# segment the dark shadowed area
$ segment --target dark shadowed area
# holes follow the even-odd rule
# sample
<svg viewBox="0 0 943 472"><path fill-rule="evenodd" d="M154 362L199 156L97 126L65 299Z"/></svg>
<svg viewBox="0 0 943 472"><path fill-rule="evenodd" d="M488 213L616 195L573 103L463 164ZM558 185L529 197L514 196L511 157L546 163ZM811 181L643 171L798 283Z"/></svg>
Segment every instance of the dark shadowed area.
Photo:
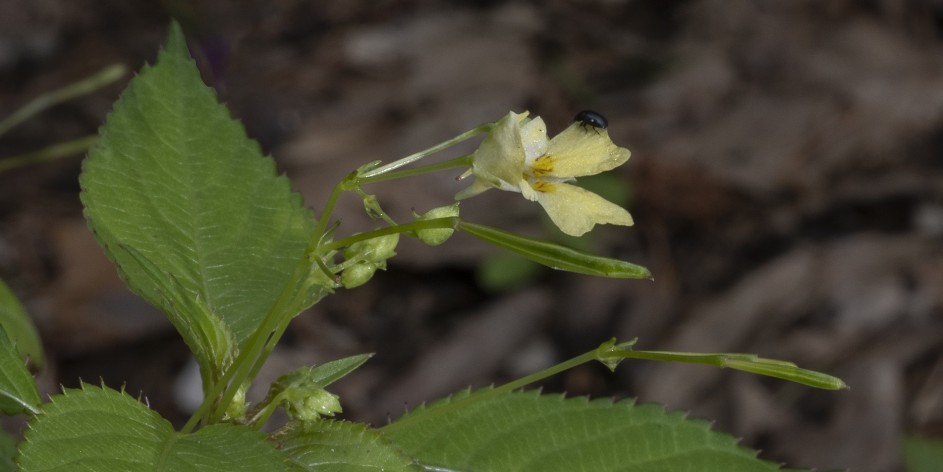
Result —
<svg viewBox="0 0 943 472"><path fill-rule="evenodd" d="M450 3L418 0L224 2L88 0L6 0L0 4L0 117L35 97L120 62L134 71L155 58L171 17L180 19L205 78L317 212L334 184L364 162L403 157L515 110L543 116L552 133L564 129L578 110L594 109L608 118L611 137L634 154L609 180L588 180L587 184L626 205L635 217L635 227L599 227L574 245L649 266L655 281L602 280L534 267L461 234L436 249L405 239L388 269L365 286L331 296L297 319L259 381L264 385L289 369L367 351L378 353L369 363L336 386L347 418L380 424L422 402L463 388L510 380L587 351L610 337L639 338L639 349L755 353L841 376L852 389L835 393L708 367L626 362L613 374L601 366L584 366L550 380L545 390L655 402L710 420L771 460L803 468L901 471L900 441L906 434L943 435L943 3L932 0L894 1L573 0ZM83 380L143 392L152 406L179 424L185 421L199 387L184 345L157 311L128 292L86 228L78 197L79 155L0 174L0 275L24 302L40 327L50 361L40 380L47 394ZM46 112L0 138L0 160L95 132L131 75L111 87ZM539 207L512 193L492 191L463 203L462 216L470 221L560 239ZM448 173L370 187L394 218L446 204L466 185ZM375 227L353 195L339 205L343 233ZM453 157L475 149L472 144L445 152Z"/></svg>

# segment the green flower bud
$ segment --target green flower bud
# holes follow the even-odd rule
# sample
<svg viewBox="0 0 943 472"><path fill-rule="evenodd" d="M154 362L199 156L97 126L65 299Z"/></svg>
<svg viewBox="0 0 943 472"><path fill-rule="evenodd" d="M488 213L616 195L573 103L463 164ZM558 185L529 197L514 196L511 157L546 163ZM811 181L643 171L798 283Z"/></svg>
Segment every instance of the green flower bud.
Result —
<svg viewBox="0 0 943 472"><path fill-rule="evenodd" d="M347 260L358 258L368 262L381 263L396 255L395 250L399 240L399 233L392 234L354 243L344 251L344 256Z"/></svg>
<svg viewBox="0 0 943 472"><path fill-rule="evenodd" d="M371 279L374 274L379 267L377 263L369 262L361 262L346 268L341 275L341 284L348 289L354 288L364 284Z"/></svg>
<svg viewBox="0 0 943 472"><path fill-rule="evenodd" d="M451 228L435 228L431 229L422 229L415 232L416 237L429 246L436 246L441 244L448 240L455 231ZM424 221L438 218L455 217L459 216L459 202L454 203L454 204L433 209L422 215L417 216L416 221Z"/></svg>
<svg viewBox="0 0 943 472"><path fill-rule="evenodd" d="M303 388L286 390L287 413L292 417L304 421L314 421L323 416L334 416L335 413L342 412L342 408L338 396L331 393L323 389Z"/></svg>

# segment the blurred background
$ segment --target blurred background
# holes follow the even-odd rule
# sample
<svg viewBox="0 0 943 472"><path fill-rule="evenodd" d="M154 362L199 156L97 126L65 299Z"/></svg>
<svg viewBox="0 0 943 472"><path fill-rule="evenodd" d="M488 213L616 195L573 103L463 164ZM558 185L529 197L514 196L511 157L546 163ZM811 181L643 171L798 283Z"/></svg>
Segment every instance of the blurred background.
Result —
<svg viewBox="0 0 943 472"><path fill-rule="evenodd" d="M333 295L296 319L261 381L293 368L363 352L378 353L369 363L336 386L348 418L382 424L413 406L464 387L504 382L594 348L609 337L640 338L639 349L752 352L841 376L852 388L835 393L708 367L625 361L613 375L600 365L585 365L552 379L542 387L549 391L656 402L710 421L768 459L803 468L902 471L901 439L908 435L943 436L943 1L585 0L439 2L428 0L127 2L119 0L4 0L0 5L0 116L6 116L35 97L120 62L134 71L154 60L172 16L181 21L204 76L317 212L335 182L366 161L393 160L516 110L543 116L552 133L562 130L582 108L606 115L613 140L634 153L627 165L584 184L631 209L635 227L599 227L582 240L564 239L536 206L514 194L492 191L463 203L462 214L468 220L550 239L649 266L655 281L604 280L550 271L461 235L434 249L404 239L388 270L365 286ZM0 174L0 275L23 301L40 328L49 360L40 378L47 394L86 381L143 393L153 407L179 424L186 419L199 388L185 347L163 316L126 290L86 228L78 198L79 155ZM110 87L47 111L0 138L0 160L96 132L130 75ZM368 187L395 219L445 204L466 184L447 173ZM349 197L340 206L341 233L373 228L358 199ZM448 158L473 150L477 141L443 153Z"/></svg>

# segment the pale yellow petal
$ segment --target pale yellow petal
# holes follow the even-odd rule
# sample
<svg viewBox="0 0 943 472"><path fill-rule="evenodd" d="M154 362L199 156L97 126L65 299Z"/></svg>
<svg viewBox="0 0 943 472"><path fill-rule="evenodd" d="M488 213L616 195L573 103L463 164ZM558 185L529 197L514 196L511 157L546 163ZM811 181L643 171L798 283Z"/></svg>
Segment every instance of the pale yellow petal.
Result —
<svg viewBox="0 0 943 472"><path fill-rule="evenodd" d="M537 191L532 187L528 181L522 179L519 183L520 192L524 198L530 201L537 201L539 196Z"/></svg>
<svg viewBox="0 0 943 472"><path fill-rule="evenodd" d="M473 158L473 171L476 177L499 187L502 182L510 184L519 180L523 172L525 155L521 139L521 122L527 114L510 113L500 120L475 152Z"/></svg>
<svg viewBox="0 0 943 472"><path fill-rule="evenodd" d="M548 145L547 130L544 122L541 117L537 117L525 123L521 128L521 139L525 154L525 161L528 165L535 158L543 155L547 152Z"/></svg>
<svg viewBox="0 0 943 472"><path fill-rule="evenodd" d="M576 186L563 183L538 182L535 186L538 200L553 222L566 234L573 236L580 236L589 231L597 224L610 224L630 226L634 223L630 214L623 208L608 201L596 194Z"/></svg>
<svg viewBox="0 0 943 472"><path fill-rule="evenodd" d="M575 122L565 130L551 139L548 145L547 156L541 159L541 174L553 177L575 177L593 175L610 170L623 164L630 158L630 150L616 146L611 140L606 129L595 128Z"/></svg>

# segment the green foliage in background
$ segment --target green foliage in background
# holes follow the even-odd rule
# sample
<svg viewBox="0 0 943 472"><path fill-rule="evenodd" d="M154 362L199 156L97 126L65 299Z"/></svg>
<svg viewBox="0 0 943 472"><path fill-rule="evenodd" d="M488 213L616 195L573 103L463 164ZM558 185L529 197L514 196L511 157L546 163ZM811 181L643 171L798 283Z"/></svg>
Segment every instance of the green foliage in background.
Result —
<svg viewBox="0 0 943 472"><path fill-rule="evenodd" d="M912 436L904 439L903 448L904 457L908 472L932 472L939 471L943 464L943 439L937 438L927 438Z"/></svg>
<svg viewBox="0 0 943 472"><path fill-rule="evenodd" d="M37 369L41 368L43 361L43 354L42 345L37 331L25 310L5 282L0 279L0 325L10 338L16 340L15 349L20 357L29 361L30 365Z"/></svg>

